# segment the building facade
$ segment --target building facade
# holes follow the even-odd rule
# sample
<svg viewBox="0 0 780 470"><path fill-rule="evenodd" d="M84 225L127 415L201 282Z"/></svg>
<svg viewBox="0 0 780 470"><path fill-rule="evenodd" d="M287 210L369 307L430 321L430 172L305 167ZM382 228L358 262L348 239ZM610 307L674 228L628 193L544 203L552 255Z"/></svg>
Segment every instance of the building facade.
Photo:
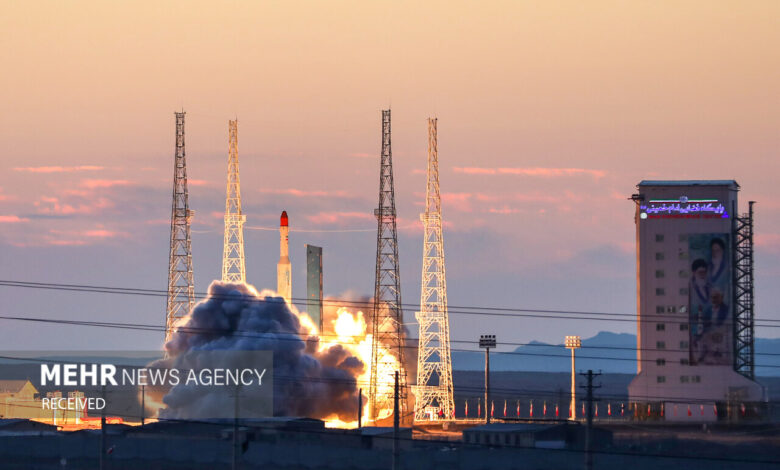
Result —
<svg viewBox="0 0 780 470"><path fill-rule="evenodd" d="M736 251L739 184L732 180L642 181L632 198L636 204L635 214L637 253L637 351L638 373L629 386L629 396L635 416L642 419L663 419L669 421L716 421L741 410L743 415L757 412L756 404L764 400L764 389L746 374L735 371L739 334L736 329L737 300Z"/></svg>

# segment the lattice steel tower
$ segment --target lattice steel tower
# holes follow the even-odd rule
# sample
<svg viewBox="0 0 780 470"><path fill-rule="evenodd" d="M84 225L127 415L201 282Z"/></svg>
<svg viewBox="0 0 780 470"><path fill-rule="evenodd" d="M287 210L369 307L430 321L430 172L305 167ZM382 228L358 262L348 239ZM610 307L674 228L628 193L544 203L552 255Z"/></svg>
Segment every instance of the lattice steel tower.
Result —
<svg viewBox="0 0 780 470"><path fill-rule="evenodd" d="M176 126L175 143L175 157L170 238L169 267L165 338L166 342L170 339L177 321L188 314L194 306L194 291L191 244L191 219L194 213L188 207L188 193L185 150L185 111L175 113Z"/></svg>
<svg viewBox="0 0 780 470"><path fill-rule="evenodd" d="M425 212L420 215L424 228L424 239L420 311L416 313L419 329L418 363L417 368L417 384L415 388L415 420L420 421L430 419L428 412L441 413L442 418L448 420L454 419L454 402L447 302L447 296L438 167L437 128L437 118L428 118L428 156Z"/></svg>
<svg viewBox="0 0 780 470"><path fill-rule="evenodd" d="M237 139L237 120L229 120L229 151L226 198L226 206L224 220L225 226L222 272L222 282L246 283L243 232L243 228L246 218L241 209L238 150Z"/></svg>
<svg viewBox="0 0 780 470"><path fill-rule="evenodd" d="M372 364L370 378L369 401L369 417L371 421L387 417L387 410L393 410L394 387L394 372L399 370L399 417L403 422L406 415L406 376L404 368L404 350L403 317L401 305L400 273L398 259L398 248L391 147L391 110L382 110L382 136L379 199L379 206L374 213L378 221L374 303L374 312L372 326Z"/></svg>

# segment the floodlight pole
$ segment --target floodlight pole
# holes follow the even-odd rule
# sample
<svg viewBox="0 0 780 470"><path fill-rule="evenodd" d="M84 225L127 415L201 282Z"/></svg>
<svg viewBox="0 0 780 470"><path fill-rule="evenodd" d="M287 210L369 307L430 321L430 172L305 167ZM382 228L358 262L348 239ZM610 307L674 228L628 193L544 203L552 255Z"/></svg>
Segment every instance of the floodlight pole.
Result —
<svg viewBox="0 0 780 470"><path fill-rule="evenodd" d="M479 347L485 349L485 408L486 424L490 424L491 419L489 409L488 411L489 395L489 350L496 347L496 335L480 335Z"/></svg>
<svg viewBox="0 0 780 470"><path fill-rule="evenodd" d="M571 364L571 402L570 406L571 412L571 419L576 421L576 397L575 374L575 350L581 347L581 336L565 336L565 347L571 350L571 355L572 359Z"/></svg>

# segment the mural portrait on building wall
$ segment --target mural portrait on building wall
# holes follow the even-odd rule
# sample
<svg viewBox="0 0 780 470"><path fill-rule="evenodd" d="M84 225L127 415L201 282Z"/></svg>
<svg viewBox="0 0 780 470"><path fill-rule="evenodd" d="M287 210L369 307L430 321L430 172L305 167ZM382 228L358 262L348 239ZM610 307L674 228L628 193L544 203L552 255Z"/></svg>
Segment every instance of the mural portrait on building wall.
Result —
<svg viewBox="0 0 780 470"><path fill-rule="evenodd" d="M732 296L729 235L721 232L721 234L691 234L688 239L689 243L689 259L695 260L691 263L691 279L689 289L689 333L690 363L705 365L730 365L732 361Z"/></svg>

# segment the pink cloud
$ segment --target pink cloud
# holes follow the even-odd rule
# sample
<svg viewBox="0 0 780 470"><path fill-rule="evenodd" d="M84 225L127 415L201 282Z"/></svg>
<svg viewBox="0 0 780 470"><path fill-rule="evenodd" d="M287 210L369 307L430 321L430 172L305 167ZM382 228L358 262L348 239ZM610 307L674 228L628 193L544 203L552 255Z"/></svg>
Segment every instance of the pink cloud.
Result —
<svg viewBox="0 0 780 470"><path fill-rule="evenodd" d="M97 230L88 230L83 232L84 236L94 238L113 238L122 234L119 232L102 229Z"/></svg>
<svg viewBox="0 0 780 470"><path fill-rule="evenodd" d="M767 250L771 252L780 252L780 234L774 233L755 233L755 242L756 246Z"/></svg>
<svg viewBox="0 0 780 470"><path fill-rule="evenodd" d="M38 213L45 214L60 215L91 214L114 206L113 202L105 198L101 197L87 203L83 203L73 204L62 202L56 197L50 197L42 196L40 200L34 202L34 206L38 208Z"/></svg>
<svg viewBox="0 0 780 470"><path fill-rule="evenodd" d="M334 212L320 212L314 215L310 215L306 217L310 222L317 224L331 224L342 223L351 220L374 220L373 214L361 212L347 212L338 211Z"/></svg>
<svg viewBox="0 0 780 470"><path fill-rule="evenodd" d="M457 173L474 174L493 175L497 173L496 169L490 168L466 167L454 167L453 171Z"/></svg>
<svg viewBox="0 0 780 470"><path fill-rule="evenodd" d="M27 222L30 220L26 218L21 218L15 215L0 215L0 223L16 223Z"/></svg>
<svg viewBox="0 0 780 470"><path fill-rule="evenodd" d="M495 175L500 174L550 178L557 177L564 177L584 175L599 179L606 176L606 172L601 170L597 170L577 168L554 168L532 167L508 167L494 168L472 167L454 167L452 171L459 173L477 175Z"/></svg>
<svg viewBox="0 0 780 470"><path fill-rule="evenodd" d="M117 186L128 186L133 184L126 180L117 180L95 179L90 179L82 181L81 186L89 189L104 188L109 188Z"/></svg>
<svg viewBox="0 0 780 470"><path fill-rule="evenodd" d="M411 172L411 174L416 175L420 174L425 175L427 174L427 170L421 169L413 169Z"/></svg>
<svg viewBox="0 0 780 470"><path fill-rule="evenodd" d="M284 195L288 195L296 197L323 197L346 198L350 197L349 193L343 190L329 191L316 190L312 191L302 190L290 188L286 189L264 189L266 188L258 190L262 193Z"/></svg>
<svg viewBox="0 0 780 470"><path fill-rule="evenodd" d="M188 179L187 183L191 186L207 186L211 185L211 183L205 180L195 179Z"/></svg>
<svg viewBox="0 0 780 470"><path fill-rule="evenodd" d="M19 172L42 173L64 173L88 171L99 171L105 168L101 166L97 166L83 165L81 166L50 166L28 167L17 167L13 169Z"/></svg>
<svg viewBox="0 0 780 470"><path fill-rule="evenodd" d="M443 208L452 208L457 211L466 212L472 212L473 209L470 201L474 195L471 193L441 193L442 204Z"/></svg>
<svg viewBox="0 0 780 470"><path fill-rule="evenodd" d="M511 208L507 206L505 206L498 208L494 208L492 207L488 209L489 213L506 215L509 214L513 214L518 213L521 211L519 209L515 208Z"/></svg>
<svg viewBox="0 0 780 470"><path fill-rule="evenodd" d="M498 172L502 174L507 174L542 177L559 177L566 176L587 175L597 179L604 177L606 175L605 171L576 168L544 168L536 167L534 168L499 168Z"/></svg>

